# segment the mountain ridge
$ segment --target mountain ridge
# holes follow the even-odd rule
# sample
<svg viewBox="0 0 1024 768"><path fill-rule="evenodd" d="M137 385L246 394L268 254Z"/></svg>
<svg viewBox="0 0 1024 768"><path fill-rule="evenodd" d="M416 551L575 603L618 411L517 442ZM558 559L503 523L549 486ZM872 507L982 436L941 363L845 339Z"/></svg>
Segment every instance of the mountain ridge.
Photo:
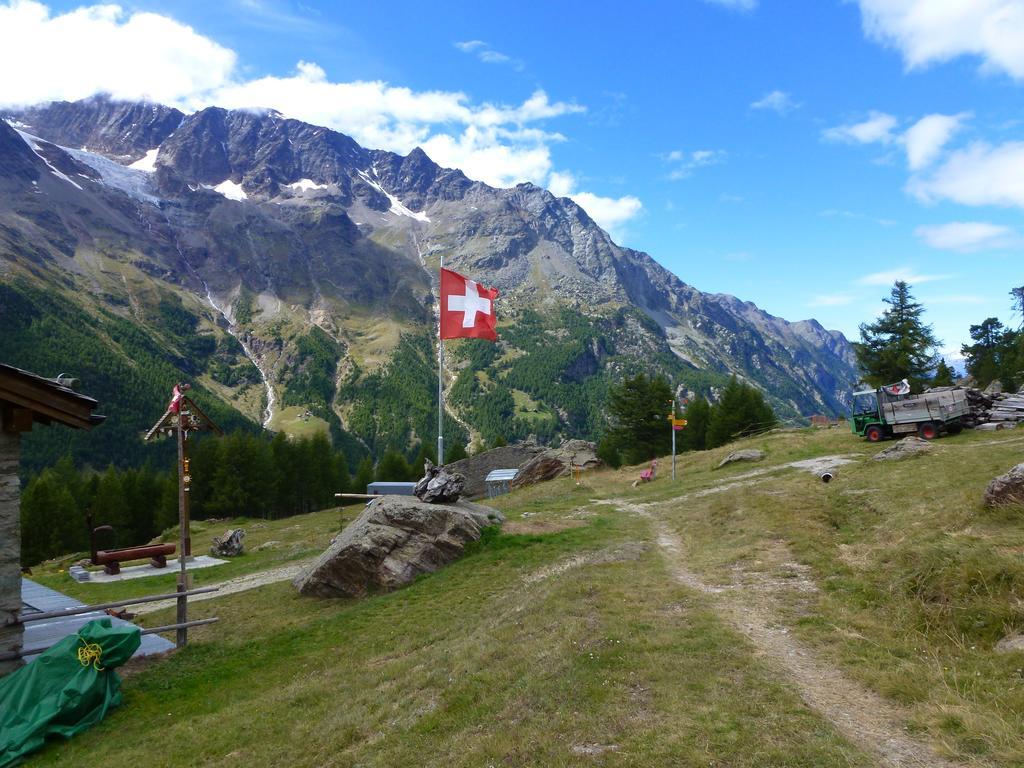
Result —
<svg viewBox="0 0 1024 768"><path fill-rule="evenodd" d="M393 363L402 334L430 334L438 259L499 288L507 327L543 313L545 333L557 334L558 307L569 307L585 322L573 331L593 341L589 352L573 347L570 369L603 379L590 394L589 411L598 411L609 380L649 364L678 380L681 394L713 393L723 378L735 373L762 388L785 415L842 411L855 376L853 350L843 336L812 319L789 322L730 295L701 293L643 252L618 246L578 204L529 183L499 190L435 163L419 148L405 156L364 148L347 136L266 110L226 110L214 106L188 115L162 106L97 99L52 104L4 114L12 128L0 121L0 182L21 195L0 211L0 244L9 266L43 281L91 283L89 301L129 307L144 323L148 299L128 296L135 279L150 293L175 292L213 336L235 335L285 404L294 379L309 379L309 356L297 352L311 328L319 328L333 345L320 362L320 402L328 421L347 425L360 402L345 399L359 388L352 381ZM536 362L510 339L499 362L489 363L479 396L496 393L508 381L534 381L521 372ZM550 434L594 434L602 414L567 419L567 403L541 401L538 407L554 425ZM521 394L503 429L532 415L520 403L538 398L545 385L536 382ZM94 270L98 251L121 276L120 289ZM423 441L426 422L406 430L404 440ZM222 395L251 401L254 395L231 390ZM85 149L60 148L72 139ZM260 409L244 406L253 419Z"/></svg>

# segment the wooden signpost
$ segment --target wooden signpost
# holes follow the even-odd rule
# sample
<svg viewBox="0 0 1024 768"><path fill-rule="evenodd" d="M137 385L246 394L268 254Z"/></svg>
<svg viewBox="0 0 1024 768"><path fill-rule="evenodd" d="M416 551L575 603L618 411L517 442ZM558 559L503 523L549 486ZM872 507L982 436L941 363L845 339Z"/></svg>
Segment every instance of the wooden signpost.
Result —
<svg viewBox="0 0 1024 768"><path fill-rule="evenodd" d="M176 645L180 648L187 644L187 603L187 595L191 580L187 572L187 561L191 559L190 514L189 496L191 480L188 452L188 437L190 432L211 431L222 436L222 430L184 393L191 387L187 384L178 384L174 386L172 398L164 414L143 438L146 442L161 436L175 436L177 441L179 490L178 495L179 519L179 568L177 588Z"/></svg>

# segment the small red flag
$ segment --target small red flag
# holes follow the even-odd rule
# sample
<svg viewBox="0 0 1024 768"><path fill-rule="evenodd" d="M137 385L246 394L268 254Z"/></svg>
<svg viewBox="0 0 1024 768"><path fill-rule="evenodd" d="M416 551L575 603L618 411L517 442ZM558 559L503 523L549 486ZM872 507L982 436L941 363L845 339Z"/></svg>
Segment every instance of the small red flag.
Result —
<svg viewBox="0 0 1024 768"><path fill-rule="evenodd" d="M173 386L172 394L172 398L167 407L168 410L175 413L179 413L181 406L181 401L184 396L184 390L186 388L179 384Z"/></svg>
<svg viewBox="0 0 1024 768"><path fill-rule="evenodd" d="M441 339L447 339L464 337L479 338L495 341L497 338L494 302L498 295L497 289L487 288L451 270L441 269L441 292L440 335Z"/></svg>

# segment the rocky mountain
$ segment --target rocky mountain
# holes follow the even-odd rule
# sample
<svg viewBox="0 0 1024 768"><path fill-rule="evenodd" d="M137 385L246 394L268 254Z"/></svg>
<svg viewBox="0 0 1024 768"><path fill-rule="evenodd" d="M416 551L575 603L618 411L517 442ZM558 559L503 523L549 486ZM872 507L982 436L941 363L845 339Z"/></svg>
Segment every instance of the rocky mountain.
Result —
<svg viewBox="0 0 1024 768"><path fill-rule="evenodd" d="M347 136L266 110L236 111L211 108L189 115L162 106L97 99L56 103L4 115L0 133L0 284L29 304L59 293L86 318L109 318L135 330L182 375L195 379L211 398L275 429L297 431L325 424L357 450L413 447L434 435L433 297L439 260L500 290L501 344L449 344L451 431L459 438L591 436L601 429L606 386L621 375L652 369L669 375L682 391L712 394L734 373L762 388L783 416L840 412L855 378L853 351L842 335L811 320L789 323L732 296L704 294L665 270L647 254L618 246L577 204L529 184L499 190L437 165L418 148L406 156L363 148ZM100 323L92 334L114 358L128 354ZM28 352L0 340L0 358Z"/></svg>

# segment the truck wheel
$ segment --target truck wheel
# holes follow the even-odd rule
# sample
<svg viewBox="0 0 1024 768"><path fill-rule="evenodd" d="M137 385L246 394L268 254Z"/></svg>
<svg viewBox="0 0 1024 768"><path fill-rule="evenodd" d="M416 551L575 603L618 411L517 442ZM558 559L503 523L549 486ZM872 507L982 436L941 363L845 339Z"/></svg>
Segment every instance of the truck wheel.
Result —
<svg viewBox="0 0 1024 768"><path fill-rule="evenodd" d="M864 434L868 442L875 443L880 442L884 436L882 429L876 425L872 425L867 427Z"/></svg>
<svg viewBox="0 0 1024 768"><path fill-rule="evenodd" d="M938 426L934 423L930 422L926 422L919 425L918 434L921 439L928 440L932 440L938 437L939 431Z"/></svg>

